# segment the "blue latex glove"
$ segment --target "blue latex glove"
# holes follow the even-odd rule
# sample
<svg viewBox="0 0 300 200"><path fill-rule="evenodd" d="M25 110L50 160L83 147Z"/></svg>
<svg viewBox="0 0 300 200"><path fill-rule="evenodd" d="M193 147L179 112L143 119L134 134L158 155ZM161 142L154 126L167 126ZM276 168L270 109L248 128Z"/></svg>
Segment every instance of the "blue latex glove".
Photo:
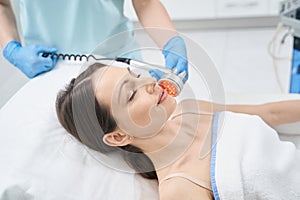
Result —
<svg viewBox="0 0 300 200"><path fill-rule="evenodd" d="M157 69L151 69L148 71L150 75L156 79L157 81L161 79L161 78L165 73Z"/></svg>
<svg viewBox="0 0 300 200"><path fill-rule="evenodd" d="M182 37L178 36L173 36L164 46L162 52L164 56L165 60L165 66L172 70L177 70L177 74L181 74L184 70L186 74L183 80L184 84L187 81L188 77L188 65L186 47L185 43Z"/></svg>
<svg viewBox="0 0 300 200"><path fill-rule="evenodd" d="M45 72L47 72L53 69L56 64L57 60L56 56L52 58L50 57L43 57L42 54L45 53L56 53L58 49L54 48L51 48L39 45L31 45L23 47L22 46L18 41L10 41L6 46L3 51L3 56L12 64L21 70L27 77L32 78L41 74Z"/></svg>

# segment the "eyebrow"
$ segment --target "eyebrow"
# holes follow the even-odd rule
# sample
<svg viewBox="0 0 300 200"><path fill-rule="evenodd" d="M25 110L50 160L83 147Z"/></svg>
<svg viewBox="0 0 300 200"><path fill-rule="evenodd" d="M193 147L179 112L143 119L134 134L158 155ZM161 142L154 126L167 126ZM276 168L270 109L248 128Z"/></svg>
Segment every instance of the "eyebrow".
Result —
<svg viewBox="0 0 300 200"><path fill-rule="evenodd" d="M130 75L134 76L135 78L135 74L131 71L129 67L127 67L127 69Z"/></svg>

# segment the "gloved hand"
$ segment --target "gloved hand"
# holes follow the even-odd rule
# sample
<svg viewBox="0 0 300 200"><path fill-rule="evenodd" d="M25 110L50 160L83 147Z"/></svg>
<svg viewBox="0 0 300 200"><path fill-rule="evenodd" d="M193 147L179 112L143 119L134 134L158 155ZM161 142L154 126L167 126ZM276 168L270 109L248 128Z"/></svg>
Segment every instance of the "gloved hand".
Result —
<svg viewBox="0 0 300 200"><path fill-rule="evenodd" d="M148 71L150 75L156 79L157 81L161 79L161 78L165 73L160 70L156 69L151 69Z"/></svg>
<svg viewBox="0 0 300 200"><path fill-rule="evenodd" d="M56 56L52 58L48 56L49 57L43 57L42 54L45 53L56 53L58 49L54 48L51 48L39 45L31 45L23 47L22 46L18 41L10 41L3 50L3 56L12 64L21 70L27 77L32 78L36 76L45 72L47 72L53 69L56 64L57 60Z"/></svg>
<svg viewBox="0 0 300 200"><path fill-rule="evenodd" d="M174 69L178 75L184 71L185 71L186 74L183 79L184 84L187 81L188 77L188 65L186 47L185 43L182 37L178 36L173 36L164 46L162 52L165 58L165 66L174 71Z"/></svg>

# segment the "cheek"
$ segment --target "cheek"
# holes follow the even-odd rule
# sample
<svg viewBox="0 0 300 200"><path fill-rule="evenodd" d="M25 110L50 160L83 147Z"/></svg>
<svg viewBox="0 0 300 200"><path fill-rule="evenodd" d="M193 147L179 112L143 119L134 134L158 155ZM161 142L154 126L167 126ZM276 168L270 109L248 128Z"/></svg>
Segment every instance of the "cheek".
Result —
<svg viewBox="0 0 300 200"><path fill-rule="evenodd" d="M168 112L165 107L161 105L157 106L156 102L156 98L151 96L147 96L146 98L137 99L128 106L123 107L124 112L118 112L117 114L119 117L117 121L118 125L120 129L137 137L151 137L159 133L159 132L164 125L168 118Z"/></svg>
<svg viewBox="0 0 300 200"><path fill-rule="evenodd" d="M135 101L130 107L130 115L133 121L139 125L147 125L151 121L150 112L150 110L156 105L149 99L140 99L142 100Z"/></svg>

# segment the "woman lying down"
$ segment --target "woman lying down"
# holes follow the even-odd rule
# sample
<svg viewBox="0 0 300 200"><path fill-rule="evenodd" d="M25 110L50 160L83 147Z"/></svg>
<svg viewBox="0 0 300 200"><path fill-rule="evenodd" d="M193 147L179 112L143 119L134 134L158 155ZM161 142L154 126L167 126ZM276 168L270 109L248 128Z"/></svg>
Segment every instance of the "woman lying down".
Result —
<svg viewBox="0 0 300 200"><path fill-rule="evenodd" d="M121 153L128 164L142 176L149 179L157 179L159 184L159 195L161 200L205 199L300 199L300 152L293 143L281 141L272 127L280 124L300 121L300 101L285 101L260 105L232 105L224 106L204 101L190 100L185 100L179 103L159 87L154 78L142 78L127 69L113 66L107 66L97 63L92 65L75 79L62 91L58 95L56 104L59 121L66 130L84 144L97 151L109 155L113 152Z"/></svg>

